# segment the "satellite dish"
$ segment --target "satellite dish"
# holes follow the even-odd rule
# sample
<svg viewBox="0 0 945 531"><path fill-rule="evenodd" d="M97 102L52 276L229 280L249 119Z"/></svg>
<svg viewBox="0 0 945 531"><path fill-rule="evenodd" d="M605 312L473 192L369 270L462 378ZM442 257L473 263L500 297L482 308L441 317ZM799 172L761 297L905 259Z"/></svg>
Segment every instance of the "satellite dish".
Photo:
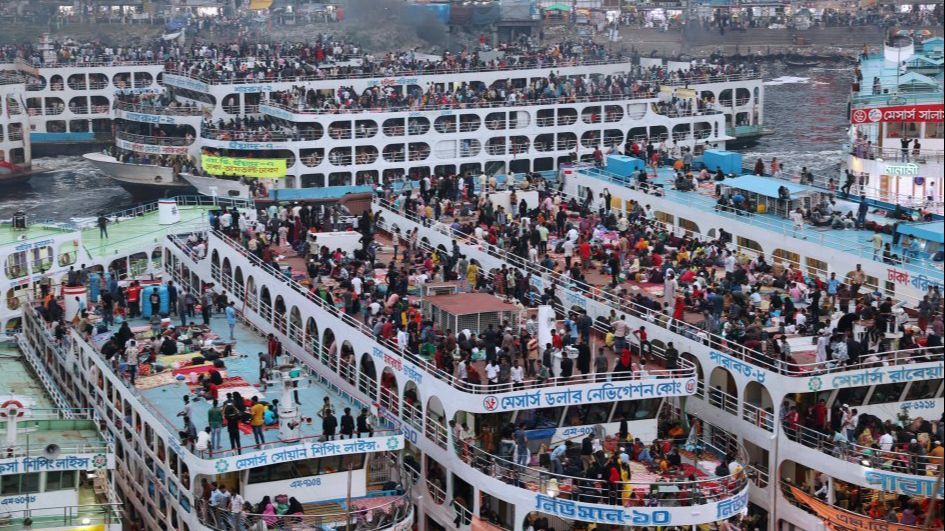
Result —
<svg viewBox="0 0 945 531"><path fill-rule="evenodd" d="M48 459L54 459L58 458L61 453L61 447L53 442L45 447L44 452L44 456Z"/></svg>

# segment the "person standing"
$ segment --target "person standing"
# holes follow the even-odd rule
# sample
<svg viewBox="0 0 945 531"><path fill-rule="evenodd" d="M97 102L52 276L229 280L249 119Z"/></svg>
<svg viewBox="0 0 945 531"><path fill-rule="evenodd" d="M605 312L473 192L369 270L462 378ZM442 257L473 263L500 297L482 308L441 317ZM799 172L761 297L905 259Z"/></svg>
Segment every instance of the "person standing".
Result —
<svg viewBox="0 0 945 531"><path fill-rule="evenodd" d="M97 225L99 229L100 233L100 239L108 239L107 225L110 221L106 216L100 215L97 220Z"/></svg>
<svg viewBox="0 0 945 531"><path fill-rule="evenodd" d="M228 399L223 408L223 416L226 421L226 425L228 433L231 450L236 450L238 454L241 454L241 435L239 430L240 414L239 408L233 403L232 399Z"/></svg>
<svg viewBox="0 0 945 531"><path fill-rule="evenodd" d="M229 339L232 341L235 340L235 328L237 321L237 317L235 307L235 303L231 301L227 306L225 310L225 313L230 333Z"/></svg>
<svg viewBox="0 0 945 531"><path fill-rule="evenodd" d="M341 418L340 427L340 435L342 439L348 438L349 439L353 438L353 434L355 429L355 420L351 413L351 407L346 407Z"/></svg>
<svg viewBox="0 0 945 531"><path fill-rule="evenodd" d="M211 437L210 446L212 451L217 451L221 448L220 438L223 426L223 413L218 404L217 400L213 400L210 408L207 414Z"/></svg>
<svg viewBox="0 0 945 531"><path fill-rule="evenodd" d="M212 313L213 298L212 289L207 288L204 292L200 302L203 321L204 326L210 326L211 311Z"/></svg>
<svg viewBox="0 0 945 531"><path fill-rule="evenodd" d="M261 403L259 401L257 396L253 396L252 401L252 405L250 409L251 418L250 422L255 442L257 445L261 445L265 443L265 440L263 431L265 412L267 408Z"/></svg>
<svg viewBox="0 0 945 531"><path fill-rule="evenodd" d="M166 287L168 296L168 314L174 314L178 309L178 295L177 288L172 280L169 280Z"/></svg>

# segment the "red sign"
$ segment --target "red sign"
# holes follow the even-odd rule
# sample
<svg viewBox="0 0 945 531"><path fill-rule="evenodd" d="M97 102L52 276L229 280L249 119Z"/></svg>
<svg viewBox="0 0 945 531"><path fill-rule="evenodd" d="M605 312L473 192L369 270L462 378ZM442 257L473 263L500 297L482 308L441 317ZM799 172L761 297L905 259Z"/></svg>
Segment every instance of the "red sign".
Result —
<svg viewBox="0 0 945 531"><path fill-rule="evenodd" d="M851 123L855 124L887 122L945 122L945 104L923 104L921 105L912 105L864 108L853 109L851 115Z"/></svg>

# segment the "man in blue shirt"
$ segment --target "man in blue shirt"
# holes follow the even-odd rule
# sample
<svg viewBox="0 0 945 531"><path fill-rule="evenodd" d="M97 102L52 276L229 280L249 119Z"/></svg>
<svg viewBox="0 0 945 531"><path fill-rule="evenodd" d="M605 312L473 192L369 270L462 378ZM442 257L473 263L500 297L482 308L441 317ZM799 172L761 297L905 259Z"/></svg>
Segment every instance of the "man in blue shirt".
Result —
<svg viewBox="0 0 945 531"><path fill-rule="evenodd" d="M827 283L827 292L830 297L831 301L831 308L836 304L836 298L840 282L836 277L836 273L832 272L830 278Z"/></svg>
<svg viewBox="0 0 945 531"><path fill-rule="evenodd" d="M571 443L570 441L562 441L552 452L550 456L551 465L552 469L552 473L559 474L563 474L563 466L562 461L568 448L570 447Z"/></svg>
<svg viewBox="0 0 945 531"><path fill-rule="evenodd" d="M225 310L225 314L229 328L230 332L230 339L231 341L235 339L234 334L237 317L234 302L231 301L228 305Z"/></svg>

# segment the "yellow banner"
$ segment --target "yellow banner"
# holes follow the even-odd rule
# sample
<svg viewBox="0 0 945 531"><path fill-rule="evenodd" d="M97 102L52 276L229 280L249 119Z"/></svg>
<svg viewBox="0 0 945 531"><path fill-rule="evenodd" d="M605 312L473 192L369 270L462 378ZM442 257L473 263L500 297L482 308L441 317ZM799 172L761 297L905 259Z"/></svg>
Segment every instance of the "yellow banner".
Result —
<svg viewBox="0 0 945 531"><path fill-rule="evenodd" d="M286 176L286 159L253 159L209 156L205 156L201 158L203 169L210 175L240 176L262 178L281 178Z"/></svg>
<svg viewBox="0 0 945 531"><path fill-rule="evenodd" d="M250 4L249 9L254 10L264 10L269 8L272 4L274 0L251 0Z"/></svg>
<svg viewBox="0 0 945 531"><path fill-rule="evenodd" d="M830 505L792 485L790 490L795 499L808 506L822 518L829 527L837 531L854 531L868 529L878 531L920 531L920 527L911 526L871 519L870 517L849 511Z"/></svg>

